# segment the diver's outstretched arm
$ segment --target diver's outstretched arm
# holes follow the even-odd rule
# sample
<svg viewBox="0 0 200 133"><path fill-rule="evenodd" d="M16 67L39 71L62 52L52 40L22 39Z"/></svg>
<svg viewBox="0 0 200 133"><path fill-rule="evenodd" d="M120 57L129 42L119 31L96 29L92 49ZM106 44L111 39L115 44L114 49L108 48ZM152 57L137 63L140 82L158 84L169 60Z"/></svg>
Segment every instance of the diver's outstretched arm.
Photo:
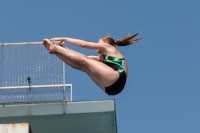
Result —
<svg viewBox="0 0 200 133"><path fill-rule="evenodd" d="M100 44L102 43L88 42L83 40L71 38L65 37L55 37L57 38L52 38L49 40L54 41L60 41L60 43L63 42L67 42L71 44L75 45L79 47L85 48L98 50L99 49L103 51L105 51L108 45L109 44L105 45Z"/></svg>

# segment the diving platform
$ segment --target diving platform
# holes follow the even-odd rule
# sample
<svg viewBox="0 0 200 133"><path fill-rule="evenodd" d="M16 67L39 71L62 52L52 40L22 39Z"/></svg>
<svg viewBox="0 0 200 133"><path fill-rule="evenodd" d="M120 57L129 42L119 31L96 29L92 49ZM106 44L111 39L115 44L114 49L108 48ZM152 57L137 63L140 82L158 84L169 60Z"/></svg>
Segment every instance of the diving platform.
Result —
<svg viewBox="0 0 200 133"><path fill-rule="evenodd" d="M116 117L115 100L103 100L101 101L74 101L66 102L68 101L62 102L42 102L30 103L0 104L0 124L26 123L29 123L32 133L117 133L117 122Z"/></svg>

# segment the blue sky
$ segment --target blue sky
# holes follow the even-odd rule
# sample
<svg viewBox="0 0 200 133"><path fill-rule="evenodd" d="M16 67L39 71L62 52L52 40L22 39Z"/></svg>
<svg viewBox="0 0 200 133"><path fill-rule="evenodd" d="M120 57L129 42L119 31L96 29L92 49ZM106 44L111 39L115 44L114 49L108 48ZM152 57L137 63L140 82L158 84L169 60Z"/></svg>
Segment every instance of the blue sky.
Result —
<svg viewBox="0 0 200 133"><path fill-rule="evenodd" d="M0 43L15 42L29 42L42 41L43 38L47 38L65 36L82 39L88 41L97 42L100 37L109 34L114 38L118 39L127 34L142 31L138 37L144 38L144 41L128 47L120 47L119 49L126 59L128 64L129 72L128 80L125 88L123 92L116 96L108 96L84 73L73 69L66 65L66 82L73 85L73 100L97 100L114 99L116 102L118 133L200 133L200 57L199 35L200 33L200 0L194 0L190 1L172 0L165 1L159 0L142 0L96 1L70 1L60 0L56 2L52 0L44 1L20 1L0 1ZM98 55L95 51L79 48L66 43L68 47L87 55Z"/></svg>

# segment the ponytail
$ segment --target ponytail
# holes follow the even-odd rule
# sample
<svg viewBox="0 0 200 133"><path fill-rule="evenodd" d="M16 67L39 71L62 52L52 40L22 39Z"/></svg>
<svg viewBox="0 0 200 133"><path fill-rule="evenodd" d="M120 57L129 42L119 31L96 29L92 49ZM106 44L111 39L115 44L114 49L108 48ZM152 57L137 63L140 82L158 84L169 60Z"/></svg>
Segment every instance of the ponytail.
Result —
<svg viewBox="0 0 200 133"><path fill-rule="evenodd" d="M142 38L136 39L133 40L133 38L137 36L139 33L140 32L137 33L132 35L128 34L129 35L125 36L122 38L118 40L116 40L115 44L118 46L127 46L133 44L133 43L138 42L142 40Z"/></svg>
<svg viewBox="0 0 200 133"><path fill-rule="evenodd" d="M132 44L136 42L138 42L142 40L142 38L136 39L133 40L133 38L139 34L139 32L137 33L132 35L128 34L129 35L125 36L124 37L120 39L115 41L114 39L109 36L104 36L99 39L101 39L105 42L111 45L116 46L114 45L121 46L127 46Z"/></svg>

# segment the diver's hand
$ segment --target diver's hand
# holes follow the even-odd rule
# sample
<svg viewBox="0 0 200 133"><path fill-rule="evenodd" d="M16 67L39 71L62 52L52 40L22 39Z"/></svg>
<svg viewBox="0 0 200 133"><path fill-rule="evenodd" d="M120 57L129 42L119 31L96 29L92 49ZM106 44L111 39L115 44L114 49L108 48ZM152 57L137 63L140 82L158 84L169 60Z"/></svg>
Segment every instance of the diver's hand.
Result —
<svg viewBox="0 0 200 133"><path fill-rule="evenodd" d="M65 41L65 38L63 37L57 37L49 39L54 42L58 42L61 43Z"/></svg>

